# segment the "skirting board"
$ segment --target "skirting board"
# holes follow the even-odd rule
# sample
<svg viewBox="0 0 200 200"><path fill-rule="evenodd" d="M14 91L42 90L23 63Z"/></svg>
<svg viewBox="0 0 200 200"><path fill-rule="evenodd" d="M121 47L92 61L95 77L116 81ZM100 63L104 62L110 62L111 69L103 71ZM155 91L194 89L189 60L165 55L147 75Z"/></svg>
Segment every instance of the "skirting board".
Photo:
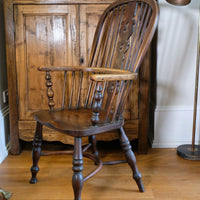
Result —
<svg viewBox="0 0 200 200"><path fill-rule="evenodd" d="M154 141L152 147L155 148L175 148L180 145L185 144L191 144L192 138L193 116L193 107L191 106L169 106L165 107L161 106L156 108L155 113L155 122L154 137ZM200 126L199 114L198 116L197 114L196 132L196 140L195 144L199 144ZM200 110L198 109L197 113L199 113Z"/></svg>
<svg viewBox="0 0 200 200"><path fill-rule="evenodd" d="M8 155L8 152L6 147L4 146L0 146L0 164L3 162Z"/></svg>
<svg viewBox="0 0 200 200"><path fill-rule="evenodd" d="M6 146L5 139L5 134L4 119L9 113L9 107L6 107L1 110L0 111L0 133L1 131L0 138L0 165L8 155L9 147L11 145L7 144Z"/></svg>

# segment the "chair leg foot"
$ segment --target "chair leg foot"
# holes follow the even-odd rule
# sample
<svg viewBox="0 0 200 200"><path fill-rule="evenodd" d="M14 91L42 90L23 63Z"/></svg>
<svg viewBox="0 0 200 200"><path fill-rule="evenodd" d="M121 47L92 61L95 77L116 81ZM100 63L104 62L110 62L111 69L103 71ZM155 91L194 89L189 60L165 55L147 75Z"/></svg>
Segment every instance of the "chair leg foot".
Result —
<svg viewBox="0 0 200 200"><path fill-rule="evenodd" d="M83 177L82 173L83 167L83 162L82 149L81 138L75 138L74 148L73 161L72 163L73 165L72 169L74 172L72 179L72 184L74 192L74 200L81 200L81 193L83 185Z"/></svg>
<svg viewBox="0 0 200 200"><path fill-rule="evenodd" d="M31 178L29 182L32 184L33 184L37 183L37 179L36 176L39 170L38 163L41 153L42 137L42 126L38 121L37 123L36 130L33 143L32 156L33 164L31 168L32 177Z"/></svg>
<svg viewBox="0 0 200 200"><path fill-rule="evenodd" d="M133 173L133 177L138 186L140 192L144 192L145 191L142 181L141 177L142 178L141 174L140 174L138 170L137 173L136 171L134 175Z"/></svg>
<svg viewBox="0 0 200 200"><path fill-rule="evenodd" d="M32 165L31 170L32 176L29 182L29 183L33 184L37 183L37 179L36 176L39 170L39 168L37 167L33 167Z"/></svg>
<svg viewBox="0 0 200 200"><path fill-rule="evenodd" d="M134 154L132 150L131 151L131 146L129 140L126 135L123 128L121 126L119 135L120 141L120 143L122 148L125 153L126 158L128 163L131 168L133 173L133 177L137 184L140 192L144 192L145 191L144 188L141 177L141 175L137 168L135 155Z"/></svg>

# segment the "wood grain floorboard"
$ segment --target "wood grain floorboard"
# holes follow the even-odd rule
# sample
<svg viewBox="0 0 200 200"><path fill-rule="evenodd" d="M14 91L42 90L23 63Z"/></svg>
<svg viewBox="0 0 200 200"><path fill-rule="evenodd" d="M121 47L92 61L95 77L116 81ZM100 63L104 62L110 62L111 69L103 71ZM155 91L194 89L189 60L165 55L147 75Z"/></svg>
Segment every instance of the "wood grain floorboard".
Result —
<svg viewBox="0 0 200 200"><path fill-rule="evenodd" d="M135 183L132 178L130 169L128 165L124 164L109 166L103 166L103 169L96 175L83 184L82 200L166 200L196 200L200 199L200 162L184 160L176 155L176 149L150 149L147 155L136 155L138 167L143 177L143 182L146 190L143 194L139 192ZM73 192L71 184L72 168L72 160L71 156L67 155L51 156L41 157L39 164L40 168L38 175L38 183L34 185L29 184L30 174L30 167L32 163L30 150L23 150L21 154L17 156L9 155L5 161L0 166L0 187L13 192L11 200L73 200ZM107 153L105 149L100 150L103 160L118 159L123 159L123 153L121 153L120 149L114 148L113 150L109 149ZM87 159L84 159L84 173L85 175L94 168L93 162Z"/></svg>

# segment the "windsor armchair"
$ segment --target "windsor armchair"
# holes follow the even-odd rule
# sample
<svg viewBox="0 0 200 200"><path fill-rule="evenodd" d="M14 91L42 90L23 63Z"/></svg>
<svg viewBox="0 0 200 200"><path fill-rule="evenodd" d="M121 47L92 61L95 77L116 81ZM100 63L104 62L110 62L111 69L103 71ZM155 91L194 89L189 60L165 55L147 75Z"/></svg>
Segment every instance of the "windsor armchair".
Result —
<svg viewBox="0 0 200 200"><path fill-rule="evenodd" d="M136 160L129 141L123 128L124 121L123 116L123 112L127 97L133 80L137 78L139 67L152 38L157 25L158 9L156 1L152 0L118 0L107 8L102 15L97 26L94 38L88 67L56 66L48 66L40 67L39 70L46 73L45 77L46 81L49 110L46 110L35 113L35 118L37 122L32 151L33 165L31 168L32 176L30 183L37 183L36 175L39 170L38 163L40 156L46 153L41 152L42 136L42 127L46 126L71 136L74 137L74 151L65 152L67 154L73 154L73 171L72 182L74 193L74 200L80 200L83 183L101 169L104 164L114 164L119 162L103 163L100 159L96 144L95 135L115 129L119 129L119 138L122 149L125 153L125 157L133 172L133 177L138 185L139 191L143 192L144 188L141 179L141 175L136 166ZM63 88L63 93L61 105L55 108L54 97L55 88L53 88L52 74L62 72ZM83 155L95 161L97 168L84 178L82 174L83 169ZM86 147L82 148L82 137L89 137L89 143ZM91 147L92 153L85 151ZM56 155L63 152L55 152Z"/></svg>

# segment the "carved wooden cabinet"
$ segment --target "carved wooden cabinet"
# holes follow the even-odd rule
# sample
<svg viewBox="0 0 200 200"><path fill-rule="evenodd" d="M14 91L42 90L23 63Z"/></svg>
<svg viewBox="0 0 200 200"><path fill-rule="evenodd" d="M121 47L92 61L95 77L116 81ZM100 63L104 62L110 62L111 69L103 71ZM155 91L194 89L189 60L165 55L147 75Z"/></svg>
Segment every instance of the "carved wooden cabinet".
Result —
<svg viewBox="0 0 200 200"><path fill-rule="evenodd" d="M94 33L99 18L104 9L114 0L72 0L4 0L4 5L6 36L7 66L9 82L9 101L10 107L11 145L12 153L16 154L20 152L20 145L19 140L32 141L35 127L35 122L33 118L33 113L42 109L48 109L47 103L45 83L45 74L37 71L37 67L46 65L51 66L87 66L89 55ZM139 138L139 152L143 153L147 152L148 109L149 111L149 84L150 76L149 69L151 61L151 51L148 52L140 72L139 78L133 85L131 95L129 96L124 115L126 120L125 125L125 129L130 140ZM72 144L72 138L61 133L56 133L48 129L44 129L44 140L51 141L60 141L64 143ZM61 82L61 74L55 73L53 77L55 83L54 87L58 88L55 93L55 103L59 104L61 100L61 92L58 87ZM97 139L102 140L112 140L118 137L116 132L104 135L97 135Z"/></svg>

